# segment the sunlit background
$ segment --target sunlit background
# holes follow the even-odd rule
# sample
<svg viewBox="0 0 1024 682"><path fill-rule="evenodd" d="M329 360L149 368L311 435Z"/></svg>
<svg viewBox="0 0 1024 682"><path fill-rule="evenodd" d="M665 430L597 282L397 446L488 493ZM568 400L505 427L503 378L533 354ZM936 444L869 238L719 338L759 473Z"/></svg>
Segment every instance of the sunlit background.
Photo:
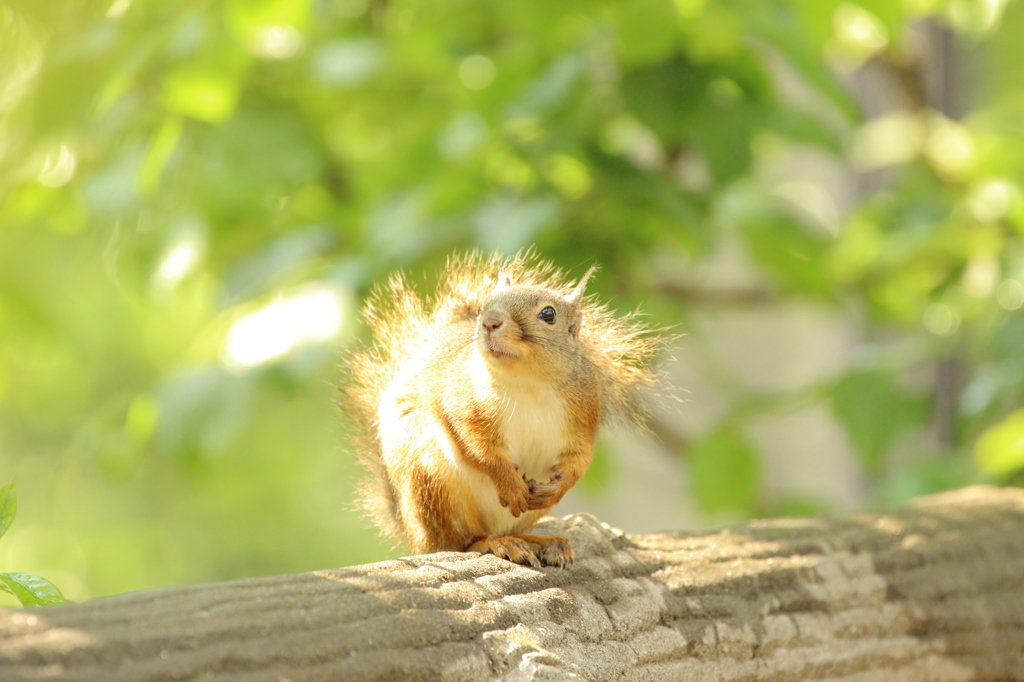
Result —
<svg viewBox="0 0 1024 682"><path fill-rule="evenodd" d="M362 297L398 268L429 289L449 253L473 247L510 254L530 245L575 275L598 263L593 290L620 312L642 307L650 323L683 334L665 366L683 402L658 415L649 440L612 432L602 439L591 472L556 511L588 511L631 532L699 528L767 515L818 514L903 502L911 496L982 481L1010 484L1024 480L1024 201L1024 4L997 0L517 0L114 0L65 3L16 0L0 4L0 485L16 477L20 507L14 528L0 540L0 570L42 574L75 600L154 586L303 571L395 557L351 507L358 470L347 452L344 417L335 406L340 356L366 336L358 316Z"/></svg>

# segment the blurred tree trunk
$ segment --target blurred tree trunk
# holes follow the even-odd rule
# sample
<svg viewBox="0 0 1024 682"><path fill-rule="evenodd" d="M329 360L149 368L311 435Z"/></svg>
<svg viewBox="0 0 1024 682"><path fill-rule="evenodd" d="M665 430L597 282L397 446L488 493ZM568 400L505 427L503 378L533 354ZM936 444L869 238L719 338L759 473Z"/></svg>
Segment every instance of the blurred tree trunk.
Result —
<svg viewBox="0 0 1024 682"><path fill-rule="evenodd" d="M971 110L981 78L977 68L977 57L949 27L930 17L911 26L907 34L908 43L901 57L895 58L883 54L871 60L850 78L850 85L868 118L872 119L902 111L925 117L934 111L951 120L960 120ZM933 371L934 395L931 436L939 452L951 453L958 442L956 431L961 394L971 374L971 361L964 349L955 347L934 359ZM857 190L861 199L892 187L899 177L900 169L889 167L860 173L857 177Z"/></svg>
<svg viewBox="0 0 1024 682"><path fill-rule="evenodd" d="M532 570L488 556L446 553L299 575L153 590L40 610L0 611L0 680L162 680L191 679L301 681L324 680L663 680L672 679L763 680L1024 680L1024 490L978 487L926 498L903 510L832 518L759 521L719 532L628 536L584 515L545 523L545 532L566 531L576 544L578 560L570 570Z"/></svg>

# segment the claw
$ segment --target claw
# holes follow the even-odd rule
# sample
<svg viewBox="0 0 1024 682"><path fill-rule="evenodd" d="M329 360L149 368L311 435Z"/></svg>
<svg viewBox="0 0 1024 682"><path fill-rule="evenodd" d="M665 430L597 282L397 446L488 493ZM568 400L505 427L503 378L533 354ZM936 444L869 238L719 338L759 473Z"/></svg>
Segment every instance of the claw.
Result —
<svg viewBox="0 0 1024 682"><path fill-rule="evenodd" d="M468 547L466 551L475 551L483 553L490 553L503 559L522 565L538 568L542 567L542 562L536 555L530 543L520 538L513 536L492 536L480 537Z"/></svg>

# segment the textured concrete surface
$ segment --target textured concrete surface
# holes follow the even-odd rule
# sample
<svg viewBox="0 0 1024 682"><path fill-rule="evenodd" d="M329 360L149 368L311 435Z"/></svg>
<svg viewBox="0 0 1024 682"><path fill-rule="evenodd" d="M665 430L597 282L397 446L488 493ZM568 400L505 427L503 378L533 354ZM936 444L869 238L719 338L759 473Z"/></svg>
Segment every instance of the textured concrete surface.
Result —
<svg viewBox="0 0 1024 682"><path fill-rule="evenodd" d="M905 510L831 518L767 520L712 533L628 536L585 515L545 522L545 531L566 533L573 539L579 560L569 570L524 568L489 556L445 553L314 573L149 591L40 610L0 610L0 680L267 680L272 682L338 680L1024 680L1024 490L977 487L925 499Z"/></svg>

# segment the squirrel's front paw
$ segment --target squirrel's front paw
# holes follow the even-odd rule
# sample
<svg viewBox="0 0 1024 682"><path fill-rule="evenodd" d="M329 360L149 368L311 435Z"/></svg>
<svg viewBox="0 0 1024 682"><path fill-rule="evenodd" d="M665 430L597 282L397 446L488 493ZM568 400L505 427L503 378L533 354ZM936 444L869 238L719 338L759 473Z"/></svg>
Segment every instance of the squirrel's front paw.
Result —
<svg viewBox="0 0 1024 682"><path fill-rule="evenodd" d="M502 506L507 508L514 517L518 517L531 508L528 504L528 497L530 493L530 489L525 480L518 478L513 478L508 487L504 490L499 489L498 492L499 501Z"/></svg>
<svg viewBox="0 0 1024 682"><path fill-rule="evenodd" d="M559 500L562 487L561 483L563 476L562 471L555 471L548 482L541 483L533 479L524 479L529 491L527 498L528 510L534 510L547 509L553 506Z"/></svg>

